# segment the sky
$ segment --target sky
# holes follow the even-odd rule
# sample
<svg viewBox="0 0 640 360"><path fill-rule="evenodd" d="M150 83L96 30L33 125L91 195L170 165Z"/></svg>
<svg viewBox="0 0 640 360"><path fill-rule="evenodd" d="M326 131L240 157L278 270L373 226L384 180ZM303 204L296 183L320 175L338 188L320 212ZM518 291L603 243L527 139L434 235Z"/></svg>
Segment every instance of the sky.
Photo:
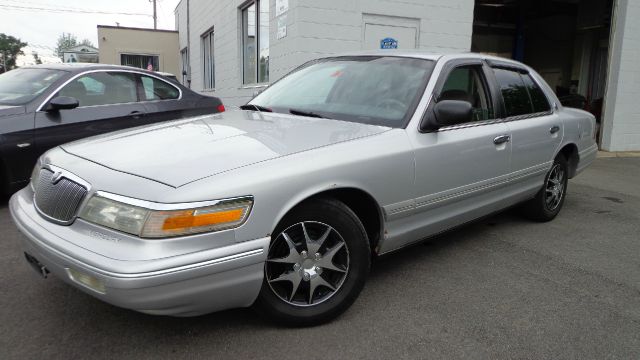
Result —
<svg viewBox="0 0 640 360"><path fill-rule="evenodd" d="M58 37L64 32L74 34L79 40L87 38L97 47L97 25L104 25L136 27L153 28L153 6L150 0L6 0L0 0L0 33L4 33L18 38L43 54L51 51L55 48ZM157 0L158 29L164 29L175 30L175 23L174 10L180 0ZM133 14L139 15L126 15L122 13Z"/></svg>

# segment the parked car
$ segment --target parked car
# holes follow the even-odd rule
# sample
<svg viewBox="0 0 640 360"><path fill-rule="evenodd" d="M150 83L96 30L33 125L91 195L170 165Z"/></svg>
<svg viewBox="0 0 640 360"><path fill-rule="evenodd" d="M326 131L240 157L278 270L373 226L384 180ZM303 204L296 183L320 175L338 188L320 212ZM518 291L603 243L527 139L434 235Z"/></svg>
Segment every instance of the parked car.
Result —
<svg viewBox="0 0 640 360"><path fill-rule="evenodd" d="M314 324L334 318L353 303L365 283L372 256L387 254L483 216L520 203L530 217L539 221L551 221L563 207L568 179L583 171L596 157L593 116L581 110L564 108L535 70L516 62L476 54L430 55L416 53L388 52L323 58L309 62L265 90L238 111L138 128L63 145L45 153L34 168L31 184L10 198L10 212L24 236L25 258L44 276L50 272L68 283L108 303L150 314L189 316L254 304L262 313L284 323Z"/></svg>
<svg viewBox="0 0 640 360"><path fill-rule="evenodd" d="M202 96L179 84L171 82L155 73L129 67L94 64L47 64L20 68L0 75L0 192L11 193L27 184L31 170L38 157L48 149L73 140L120 129L197 115L211 114L225 110L219 98Z"/></svg>
<svg viewBox="0 0 640 360"><path fill-rule="evenodd" d="M173 73L161 72L157 71L156 74L160 75L166 79L167 79L175 83L179 84L179 82L177 79L176 75L172 74Z"/></svg>

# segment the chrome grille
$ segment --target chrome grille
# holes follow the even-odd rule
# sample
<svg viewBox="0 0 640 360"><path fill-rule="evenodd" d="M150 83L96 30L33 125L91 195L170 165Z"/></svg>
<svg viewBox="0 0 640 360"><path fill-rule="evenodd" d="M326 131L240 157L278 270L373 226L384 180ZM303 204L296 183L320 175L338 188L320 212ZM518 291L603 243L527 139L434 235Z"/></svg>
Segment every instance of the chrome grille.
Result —
<svg viewBox="0 0 640 360"><path fill-rule="evenodd" d="M57 181L53 181L54 172L44 168L40 170L38 181L35 187L35 203L37 208L41 213L54 220L63 223L68 223L72 221L79 207L87 193L87 189L83 186L75 182L64 177L64 176Z"/></svg>

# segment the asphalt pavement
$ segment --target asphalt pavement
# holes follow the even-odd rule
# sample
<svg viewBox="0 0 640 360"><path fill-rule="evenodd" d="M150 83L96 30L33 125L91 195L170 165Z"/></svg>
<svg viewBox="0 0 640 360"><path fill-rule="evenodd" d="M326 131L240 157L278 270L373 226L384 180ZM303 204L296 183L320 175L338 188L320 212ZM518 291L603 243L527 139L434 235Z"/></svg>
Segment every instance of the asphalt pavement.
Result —
<svg viewBox="0 0 640 360"><path fill-rule="evenodd" d="M376 261L369 280L358 300L343 316L327 325L298 329L278 327L264 320L250 309L233 310L194 318L175 318L144 315L105 304L53 278L42 279L25 263L19 244L20 235L10 218L5 199L0 204L0 359L159 359L163 358L254 359L503 359L640 359L640 158L607 158L598 160L591 168L570 183L568 196L561 214L552 222L543 224L528 222L513 211L507 211Z"/></svg>

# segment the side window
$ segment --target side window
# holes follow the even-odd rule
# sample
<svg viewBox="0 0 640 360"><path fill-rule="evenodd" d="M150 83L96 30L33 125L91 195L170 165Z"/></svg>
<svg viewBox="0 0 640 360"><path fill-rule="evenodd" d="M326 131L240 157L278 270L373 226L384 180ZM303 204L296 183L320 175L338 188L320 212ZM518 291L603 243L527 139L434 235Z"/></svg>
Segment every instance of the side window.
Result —
<svg viewBox="0 0 640 360"><path fill-rule="evenodd" d="M533 109L530 97L522 77L519 72L503 69L495 68L494 71L499 86L504 99L507 117L523 115L532 113Z"/></svg>
<svg viewBox="0 0 640 360"><path fill-rule="evenodd" d="M156 100L162 100L177 99L179 96L179 92L177 88L171 85L166 82L149 76L141 75L140 77L142 82L144 99L142 99L147 101Z"/></svg>
<svg viewBox="0 0 640 360"><path fill-rule="evenodd" d="M474 121L487 120L495 118L491 101L486 89L481 66L463 66L456 68L450 72L442 88L438 101L447 100L457 100L469 102L473 106Z"/></svg>
<svg viewBox="0 0 640 360"><path fill-rule="evenodd" d="M522 75L523 80L531 98L534 113L547 112L551 110L551 107L546 96L542 90L533 80L530 75Z"/></svg>
<svg viewBox="0 0 640 360"><path fill-rule="evenodd" d="M79 77L68 84L59 92L59 96L69 96L78 99L80 107L135 102L137 101L135 76L131 73L119 72L97 72Z"/></svg>

